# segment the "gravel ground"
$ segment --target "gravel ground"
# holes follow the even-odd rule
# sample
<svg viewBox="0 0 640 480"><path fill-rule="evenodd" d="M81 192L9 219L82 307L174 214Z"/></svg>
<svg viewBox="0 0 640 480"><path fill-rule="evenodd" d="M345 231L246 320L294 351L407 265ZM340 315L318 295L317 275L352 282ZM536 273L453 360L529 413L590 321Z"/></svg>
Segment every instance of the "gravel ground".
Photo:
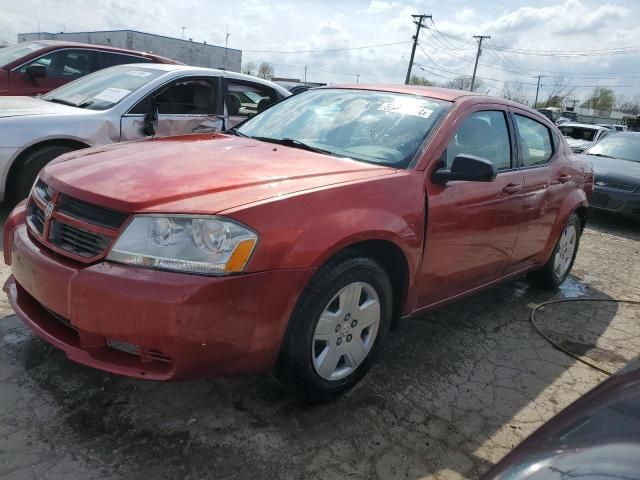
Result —
<svg viewBox="0 0 640 480"><path fill-rule="evenodd" d="M153 383L118 377L73 364L62 353L34 336L13 315L3 296L0 305L0 479L148 479L291 478L441 479L476 478L554 414L605 379L604 375L553 349L528 323L533 306L557 298L640 299L640 225L598 213L585 232L572 276L556 294L531 290L525 280L517 280L407 321L390 336L385 353L361 385L333 404L306 406L284 393L271 377L230 379L181 383ZM638 357L640 332L638 309L607 302L573 302L547 306L539 314L540 327L568 348L614 371ZM2 266L0 276L5 279L9 271Z"/></svg>

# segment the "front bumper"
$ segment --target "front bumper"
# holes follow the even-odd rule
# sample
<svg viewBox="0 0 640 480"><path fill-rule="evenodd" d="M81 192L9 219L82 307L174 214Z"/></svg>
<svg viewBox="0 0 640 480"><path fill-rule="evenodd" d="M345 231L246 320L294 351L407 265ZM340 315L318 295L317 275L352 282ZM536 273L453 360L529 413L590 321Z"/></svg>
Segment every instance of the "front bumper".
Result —
<svg viewBox="0 0 640 480"><path fill-rule="evenodd" d="M299 295L312 274L312 270L283 270L226 277L209 277L151 270L103 262L89 266L79 265L49 251L32 240L24 224L19 224L13 231L10 244L12 274L4 288L16 313L36 334L65 352L70 359L82 364L122 375L155 380L181 379L225 375L262 373L270 369L275 363L290 314Z"/></svg>
<svg viewBox="0 0 640 480"><path fill-rule="evenodd" d="M596 186L592 194L589 199L589 203L590 207L601 210L605 210L640 220L640 192L636 191L631 192L610 188Z"/></svg>

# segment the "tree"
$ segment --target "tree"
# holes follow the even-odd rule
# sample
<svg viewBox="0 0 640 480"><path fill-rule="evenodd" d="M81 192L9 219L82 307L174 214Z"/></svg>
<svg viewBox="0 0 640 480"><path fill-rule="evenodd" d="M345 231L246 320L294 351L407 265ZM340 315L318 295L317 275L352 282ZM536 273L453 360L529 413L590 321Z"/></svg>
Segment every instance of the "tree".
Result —
<svg viewBox="0 0 640 480"><path fill-rule="evenodd" d="M471 77L465 76L461 76L447 81L444 85L445 88L449 88L469 91L471 84ZM488 93L488 90L482 80L476 78L474 85L473 91L477 93Z"/></svg>
<svg viewBox="0 0 640 480"><path fill-rule="evenodd" d="M247 62L242 66L241 70L243 74L250 75L255 75L256 71L256 64L253 62Z"/></svg>
<svg viewBox="0 0 640 480"><path fill-rule="evenodd" d="M573 95L575 91L575 87L569 84L569 83L565 77L557 77L552 79L551 83L548 86L547 92L548 94L547 99L543 105L538 104L535 108L546 107L552 107L563 108L567 99Z"/></svg>
<svg viewBox="0 0 640 480"><path fill-rule="evenodd" d="M628 114L637 115L640 113L640 96L636 96L632 99L628 99L628 98L622 95L618 95L616 99L615 110Z"/></svg>
<svg viewBox="0 0 640 480"><path fill-rule="evenodd" d="M274 74L274 69L272 65L266 62L262 62L259 66L257 76L265 79L269 79L273 78Z"/></svg>
<svg viewBox="0 0 640 480"><path fill-rule="evenodd" d="M409 84L414 85L431 86L435 86L434 82L431 81L424 77L423 77L413 74L410 78Z"/></svg>
<svg viewBox="0 0 640 480"><path fill-rule="evenodd" d="M616 101L615 94L612 89L605 87L596 87L594 90L592 95L583 103L582 107L603 111L611 111Z"/></svg>
<svg viewBox="0 0 640 480"><path fill-rule="evenodd" d="M519 103L526 104L528 96L525 94L523 84L519 81L515 81L511 82L505 81L503 87L501 94L503 98Z"/></svg>

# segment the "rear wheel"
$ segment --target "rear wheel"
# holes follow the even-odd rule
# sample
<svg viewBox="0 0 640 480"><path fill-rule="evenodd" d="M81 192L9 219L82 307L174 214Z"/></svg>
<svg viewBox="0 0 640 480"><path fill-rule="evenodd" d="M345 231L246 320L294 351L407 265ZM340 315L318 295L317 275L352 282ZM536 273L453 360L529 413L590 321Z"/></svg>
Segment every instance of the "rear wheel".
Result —
<svg viewBox="0 0 640 480"><path fill-rule="evenodd" d="M59 146L53 145L43 147L27 155L16 175L11 178L12 184L7 186L10 193L10 200L16 203L27 197L34 182L38 174L43 167L57 157L74 149L66 146Z"/></svg>
<svg viewBox="0 0 640 480"><path fill-rule="evenodd" d="M567 223L561 234L550 258L546 264L541 269L528 273L528 279L533 285L540 288L555 289L566 280L572 268L578 249L581 232L581 224L579 218L574 212L569 218Z"/></svg>
<svg viewBox="0 0 640 480"><path fill-rule="evenodd" d="M291 318L275 370L276 377L288 388L307 400L323 400L345 392L357 384L370 368L388 331L392 312L392 287L386 272L372 259L360 257L326 265L320 269L305 289Z"/></svg>

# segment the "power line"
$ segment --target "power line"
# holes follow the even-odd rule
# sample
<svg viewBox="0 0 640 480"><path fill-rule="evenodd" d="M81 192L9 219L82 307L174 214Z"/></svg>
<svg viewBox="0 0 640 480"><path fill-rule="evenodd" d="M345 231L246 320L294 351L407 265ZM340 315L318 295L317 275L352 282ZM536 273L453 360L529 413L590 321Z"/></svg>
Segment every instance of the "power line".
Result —
<svg viewBox="0 0 640 480"><path fill-rule="evenodd" d="M398 42L381 44L360 46L356 47L350 47L331 49L309 50L276 51L272 50L243 50L243 52L250 53L261 53L284 54L318 53L348 51L375 48L385 47L389 46L400 45L410 43L409 41L404 41L402 42Z"/></svg>

